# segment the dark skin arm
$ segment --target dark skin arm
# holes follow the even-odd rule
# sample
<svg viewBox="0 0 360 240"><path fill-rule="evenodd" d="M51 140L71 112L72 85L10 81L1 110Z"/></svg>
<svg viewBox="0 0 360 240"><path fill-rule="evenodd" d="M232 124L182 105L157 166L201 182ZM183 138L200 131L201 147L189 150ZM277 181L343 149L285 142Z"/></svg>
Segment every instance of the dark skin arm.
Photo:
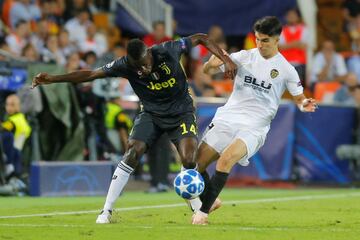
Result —
<svg viewBox="0 0 360 240"><path fill-rule="evenodd" d="M71 73L59 75L51 75L47 73L40 73L33 78L32 83L32 88L34 88L39 85L45 84L58 83L65 82L78 83L91 81L97 79L106 77L105 72L101 69L98 69L94 70L88 70L76 71Z"/></svg>
<svg viewBox="0 0 360 240"><path fill-rule="evenodd" d="M207 48L207 49L224 63L225 67L225 77L227 77L233 79L235 78L237 71L237 65L232 61L228 55L224 54L224 53L220 47L216 45L213 41L209 39L207 35L199 33L189 36L192 42L192 45L195 46L199 44L201 44Z"/></svg>

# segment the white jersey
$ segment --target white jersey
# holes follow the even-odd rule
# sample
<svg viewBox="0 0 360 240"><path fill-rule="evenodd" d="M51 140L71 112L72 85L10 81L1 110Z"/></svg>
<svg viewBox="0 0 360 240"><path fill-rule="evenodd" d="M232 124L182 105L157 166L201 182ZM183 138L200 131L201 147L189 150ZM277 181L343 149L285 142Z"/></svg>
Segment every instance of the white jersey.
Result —
<svg viewBox="0 0 360 240"><path fill-rule="evenodd" d="M294 67L288 63L286 59L279 53L270 59L266 59L262 57L257 48L249 50L244 50L231 54L230 57L238 67L238 71L234 81L234 86L233 91L226 104L218 109L213 120L215 122L231 123L255 130L268 131L270 123L276 114L281 98L286 88L294 96L302 94L303 90L299 77Z"/></svg>

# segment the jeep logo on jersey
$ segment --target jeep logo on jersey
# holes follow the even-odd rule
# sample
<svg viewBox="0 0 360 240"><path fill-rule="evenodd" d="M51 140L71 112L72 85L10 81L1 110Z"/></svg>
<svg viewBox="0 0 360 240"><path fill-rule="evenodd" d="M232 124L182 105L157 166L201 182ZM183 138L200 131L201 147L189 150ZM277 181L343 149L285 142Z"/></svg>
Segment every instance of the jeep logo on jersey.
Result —
<svg viewBox="0 0 360 240"><path fill-rule="evenodd" d="M250 76L245 76L244 81L246 87L246 84L250 85L253 89L256 89L261 90L265 92L268 92L269 89L271 89L272 85L271 83L266 84L265 81L263 81L259 82L257 79Z"/></svg>
<svg viewBox="0 0 360 240"><path fill-rule="evenodd" d="M170 79L164 82L158 83L153 83L151 80L150 85L146 86L151 90L153 90L157 91L161 90L165 88L172 88L176 83L176 82L175 78L170 78Z"/></svg>
<svg viewBox="0 0 360 240"><path fill-rule="evenodd" d="M279 71L275 69L272 69L270 73L271 78L273 78L273 79L277 77L279 75Z"/></svg>

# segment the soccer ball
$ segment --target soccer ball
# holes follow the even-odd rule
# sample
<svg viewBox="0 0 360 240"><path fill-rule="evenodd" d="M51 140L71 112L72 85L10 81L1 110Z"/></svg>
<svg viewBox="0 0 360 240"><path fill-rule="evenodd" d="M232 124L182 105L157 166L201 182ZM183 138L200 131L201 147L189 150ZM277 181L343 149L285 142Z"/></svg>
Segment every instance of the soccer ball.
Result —
<svg viewBox="0 0 360 240"><path fill-rule="evenodd" d="M179 173L174 180L174 188L177 194L183 198L186 199L192 199L197 197L203 192L205 184L203 179L199 172L193 169L189 169Z"/></svg>

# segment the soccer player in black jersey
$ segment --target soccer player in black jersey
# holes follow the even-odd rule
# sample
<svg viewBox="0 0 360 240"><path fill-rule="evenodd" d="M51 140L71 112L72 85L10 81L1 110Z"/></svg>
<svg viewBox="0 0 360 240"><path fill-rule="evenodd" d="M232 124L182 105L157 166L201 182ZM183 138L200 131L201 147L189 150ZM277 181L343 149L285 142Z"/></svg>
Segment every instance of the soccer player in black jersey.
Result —
<svg viewBox="0 0 360 240"><path fill-rule="evenodd" d="M182 163L185 168L196 168L195 155L197 147L197 127L192 99L189 93L187 79L180 62L181 55L190 51L192 47L201 44L225 63L225 73L228 77L233 79L236 74L237 68L230 58L224 54L220 48L210 40L206 34L196 34L174 41L170 41L148 48L139 39L134 39L129 42L127 48L127 56L117 59L96 70L78 71L67 74L53 76L46 73L39 73L33 80L33 87L42 84L65 82L79 83L107 77L120 77L127 78L142 104L142 110L135 119L134 126L130 134L128 148L114 173L103 210L96 220L97 223L110 223L113 205L128 181L130 175L138 163L141 156L154 141L165 132L176 146L180 155Z"/></svg>

